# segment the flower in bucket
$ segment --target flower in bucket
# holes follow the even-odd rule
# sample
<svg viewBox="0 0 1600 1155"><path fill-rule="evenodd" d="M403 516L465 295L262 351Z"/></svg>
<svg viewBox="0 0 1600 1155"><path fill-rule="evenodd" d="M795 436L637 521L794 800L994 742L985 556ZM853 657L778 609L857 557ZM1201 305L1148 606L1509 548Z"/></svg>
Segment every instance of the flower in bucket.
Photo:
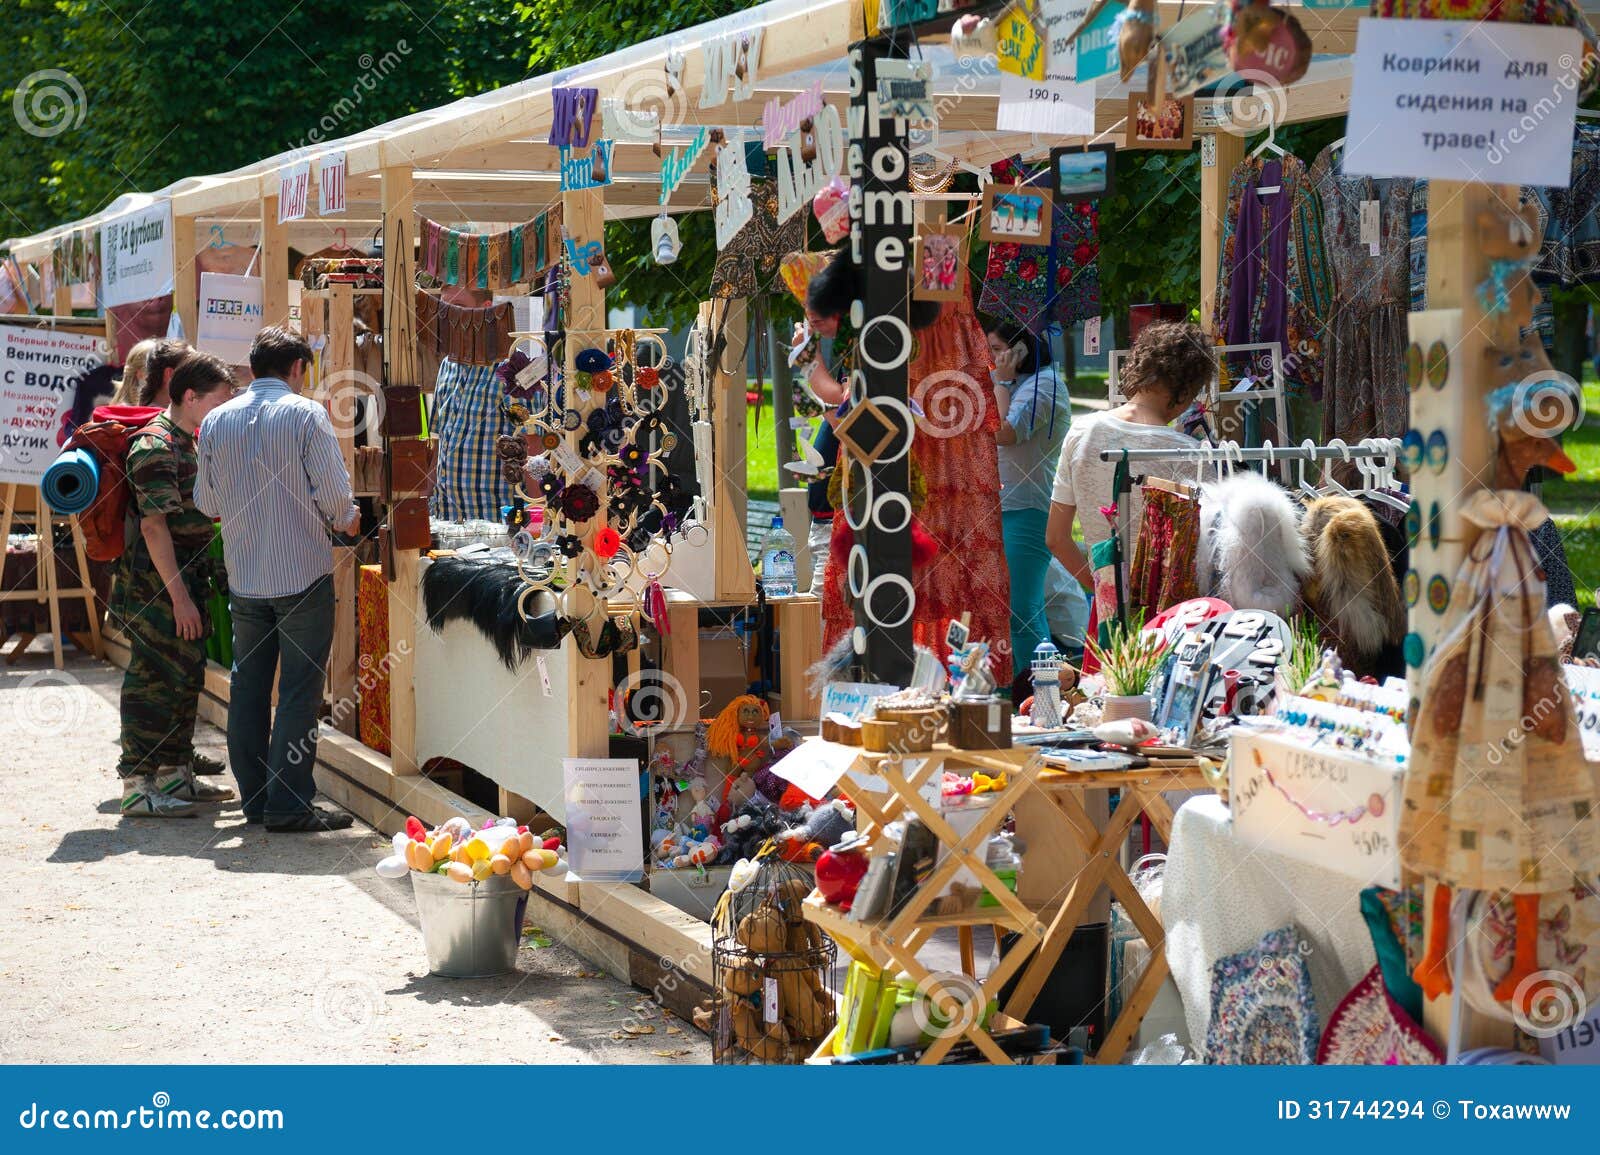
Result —
<svg viewBox="0 0 1600 1155"><path fill-rule="evenodd" d="M400 878L411 872L441 874L460 884L478 883L496 875L507 875L524 890L531 889L535 873L567 869L560 835L538 835L508 817L497 819L475 832L466 818L455 816L430 831L414 816L407 819L406 828L393 836L394 853L380 861L375 868L381 878Z"/></svg>

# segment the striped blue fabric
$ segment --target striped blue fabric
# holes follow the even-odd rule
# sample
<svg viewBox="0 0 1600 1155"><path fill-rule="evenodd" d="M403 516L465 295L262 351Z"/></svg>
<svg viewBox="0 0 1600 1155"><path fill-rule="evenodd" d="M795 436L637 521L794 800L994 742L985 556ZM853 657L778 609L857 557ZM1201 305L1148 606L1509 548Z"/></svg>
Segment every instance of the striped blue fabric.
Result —
<svg viewBox="0 0 1600 1155"><path fill-rule="evenodd" d="M438 438L437 484L429 506L433 517L451 520L481 519L499 522L503 506L511 504L512 488L503 476L495 444L497 436L514 432L513 424L504 413L505 387L492 366L461 363L446 358L441 362L436 381L430 431Z"/></svg>
<svg viewBox="0 0 1600 1155"><path fill-rule="evenodd" d="M256 379L246 391L209 414L201 426L195 503L204 513L220 518L230 593L251 598L279 598L301 593L333 569L330 527L345 524L353 507L352 487L328 414L320 403L295 395L281 380Z"/></svg>

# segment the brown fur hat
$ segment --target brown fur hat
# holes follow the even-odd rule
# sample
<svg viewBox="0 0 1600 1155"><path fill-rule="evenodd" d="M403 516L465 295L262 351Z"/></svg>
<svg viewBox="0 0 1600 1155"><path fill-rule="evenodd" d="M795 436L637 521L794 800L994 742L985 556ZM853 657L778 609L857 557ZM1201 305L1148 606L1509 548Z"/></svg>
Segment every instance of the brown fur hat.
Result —
<svg viewBox="0 0 1600 1155"><path fill-rule="evenodd" d="M1340 495L1315 499L1307 505L1301 528L1312 569L1301 589L1307 607L1339 641L1342 659L1352 667L1367 667L1387 643L1400 642L1406 626L1405 608L1376 519L1361 501Z"/></svg>

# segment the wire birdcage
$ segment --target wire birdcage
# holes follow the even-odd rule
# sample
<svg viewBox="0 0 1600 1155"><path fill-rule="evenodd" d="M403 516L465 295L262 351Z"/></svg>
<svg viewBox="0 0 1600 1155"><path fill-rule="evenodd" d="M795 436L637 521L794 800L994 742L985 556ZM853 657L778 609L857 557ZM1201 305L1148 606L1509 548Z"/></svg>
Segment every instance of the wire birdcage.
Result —
<svg viewBox="0 0 1600 1155"><path fill-rule="evenodd" d="M739 889L725 891L713 915L713 1059L717 1064L799 1064L809 1057L836 1023L835 999L826 984L836 962L836 946L816 925L805 920L801 905L814 885L806 869L781 860L773 843L767 842L752 861L754 873Z"/></svg>

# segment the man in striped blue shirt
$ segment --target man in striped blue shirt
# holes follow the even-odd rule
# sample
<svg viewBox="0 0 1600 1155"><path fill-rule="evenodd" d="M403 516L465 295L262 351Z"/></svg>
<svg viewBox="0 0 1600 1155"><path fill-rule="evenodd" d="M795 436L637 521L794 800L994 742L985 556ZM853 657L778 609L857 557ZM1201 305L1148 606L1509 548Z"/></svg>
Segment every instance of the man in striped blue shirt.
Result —
<svg viewBox="0 0 1600 1155"><path fill-rule="evenodd" d="M342 829L352 824L349 814L313 805L318 723L334 621L332 531L351 532L360 524L351 484L329 417L321 404L299 396L312 355L306 340L284 328L269 327L257 334L249 354L254 383L237 397L213 411L201 425L195 503L203 512L221 519L234 636L228 732L229 761L237 779L246 820L278 833ZM278 706L273 716L271 698L275 674L278 680Z"/></svg>

